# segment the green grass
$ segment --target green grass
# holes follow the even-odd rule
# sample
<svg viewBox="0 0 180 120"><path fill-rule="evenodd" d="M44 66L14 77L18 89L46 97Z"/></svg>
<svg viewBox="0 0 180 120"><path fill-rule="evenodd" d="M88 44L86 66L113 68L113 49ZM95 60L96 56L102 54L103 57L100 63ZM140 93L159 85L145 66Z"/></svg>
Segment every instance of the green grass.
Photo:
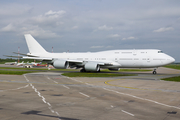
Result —
<svg viewBox="0 0 180 120"><path fill-rule="evenodd" d="M89 72L85 73L79 73L81 72L73 73L74 72L68 73L64 73L63 75L71 77L109 77L124 76L129 76L133 74L118 74L118 72L125 72L130 71L128 72L139 71L150 71L152 70L138 69L122 69L119 71L111 71L107 69L100 70L103 72L98 73ZM19 75L25 74L27 73L31 73L37 71L35 72L39 71L40 72L44 71L48 71L48 68L25 68L9 67L0 67L0 74L4 74ZM81 71L78 69L52 69L49 71ZM16 70L18 71L15 71Z"/></svg>
<svg viewBox="0 0 180 120"><path fill-rule="evenodd" d="M13 71L7 70L9 71L5 70L0 70L0 74L4 74L13 75L22 75L28 73L34 73L31 71Z"/></svg>
<svg viewBox="0 0 180 120"><path fill-rule="evenodd" d="M14 67L0 67L0 69L15 69L22 70L26 70L30 68L24 68L18 67L20 68Z"/></svg>
<svg viewBox="0 0 180 120"><path fill-rule="evenodd" d="M63 73L62 75L70 77L111 77L126 76L132 76L135 74L124 74L110 73L99 73L87 72L83 73L79 72L74 72L76 73Z"/></svg>
<svg viewBox="0 0 180 120"><path fill-rule="evenodd" d="M176 76L178 77L165 78L161 79L163 80L168 81L180 82L180 76ZM180 70L180 64L171 64L164 67L175 69Z"/></svg>
<svg viewBox="0 0 180 120"><path fill-rule="evenodd" d="M171 64L164 67L175 69L176 69L180 70L180 64Z"/></svg>
<svg viewBox="0 0 180 120"><path fill-rule="evenodd" d="M35 68L37 67L31 68L26 68L18 67L20 68L16 67L0 67L0 71L2 69L6 69L11 70L9 69L16 70L14 69L21 70L40 70L38 71L44 70L48 70L48 68L37 68L39 67ZM50 71L81 71L78 69L50 69Z"/></svg>
<svg viewBox="0 0 180 120"><path fill-rule="evenodd" d="M178 77L165 78L161 79L163 80L168 81L180 82L180 76L176 76Z"/></svg>

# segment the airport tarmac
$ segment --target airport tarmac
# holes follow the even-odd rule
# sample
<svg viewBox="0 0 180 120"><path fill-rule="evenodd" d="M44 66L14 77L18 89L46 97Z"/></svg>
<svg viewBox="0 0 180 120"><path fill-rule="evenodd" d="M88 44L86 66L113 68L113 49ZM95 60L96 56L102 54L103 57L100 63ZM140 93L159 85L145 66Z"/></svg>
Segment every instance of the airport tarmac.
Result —
<svg viewBox="0 0 180 120"><path fill-rule="evenodd" d="M176 76L180 75L180 71L162 67L157 70L158 74L154 75L150 72L132 72L138 76L131 76L104 78L71 78L63 76L59 73L55 72L48 72L34 73L23 75L0 75L0 120L30 120L34 119L43 120L109 120L180 120L180 83L176 82L162 81L161 78Z"/></svg>

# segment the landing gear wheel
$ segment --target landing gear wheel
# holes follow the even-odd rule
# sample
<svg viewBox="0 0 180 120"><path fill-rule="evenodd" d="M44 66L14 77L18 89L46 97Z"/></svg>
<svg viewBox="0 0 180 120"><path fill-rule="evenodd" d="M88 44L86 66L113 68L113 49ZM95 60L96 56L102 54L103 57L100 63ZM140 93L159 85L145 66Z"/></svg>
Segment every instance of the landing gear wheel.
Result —
<svg viewBox="0 0 180 120"><path fill-rule="evenodd" d="M153 74L157 74L156 69L158 68L154 68Z"/></svg>
<svg viewBox="0 0 180 120"><path fill-rule="evenodd" d="M155 71L153 71L153 74L157 74L157 72Z"/></svg>
<svg viewBox="0 0 180 120"><path fill-rule="evenodd" d="M81 72L86 72L86 70L84 68L79 71Z"/></svg>

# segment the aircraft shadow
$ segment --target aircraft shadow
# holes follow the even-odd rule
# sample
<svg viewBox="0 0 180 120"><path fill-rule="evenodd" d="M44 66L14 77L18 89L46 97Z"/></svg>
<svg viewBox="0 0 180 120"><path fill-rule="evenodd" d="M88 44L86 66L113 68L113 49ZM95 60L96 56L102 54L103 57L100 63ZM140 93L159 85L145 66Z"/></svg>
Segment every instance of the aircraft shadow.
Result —
<svg viewBox="0 0 180 120"><path fill-rule="evenodd" d="M35 115L44 116L48 117L59 118L63 120L80 120L78 119L71 118L63 117L62 117L50 115L41 114L42 111L38 111L32 110L30 111L29 111L21 113L21 114L30 115Z"/></svg>

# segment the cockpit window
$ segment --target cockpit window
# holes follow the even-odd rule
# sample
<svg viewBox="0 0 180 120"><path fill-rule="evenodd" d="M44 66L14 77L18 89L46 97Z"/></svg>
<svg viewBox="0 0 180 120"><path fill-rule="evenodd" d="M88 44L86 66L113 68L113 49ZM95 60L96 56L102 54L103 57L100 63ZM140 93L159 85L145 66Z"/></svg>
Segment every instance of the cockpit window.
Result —
<svg viewBox="0 0 180 120"><path fill-rule="evenodd" d="M158 53L163 53L163 51L158 51Z"/></svg>

